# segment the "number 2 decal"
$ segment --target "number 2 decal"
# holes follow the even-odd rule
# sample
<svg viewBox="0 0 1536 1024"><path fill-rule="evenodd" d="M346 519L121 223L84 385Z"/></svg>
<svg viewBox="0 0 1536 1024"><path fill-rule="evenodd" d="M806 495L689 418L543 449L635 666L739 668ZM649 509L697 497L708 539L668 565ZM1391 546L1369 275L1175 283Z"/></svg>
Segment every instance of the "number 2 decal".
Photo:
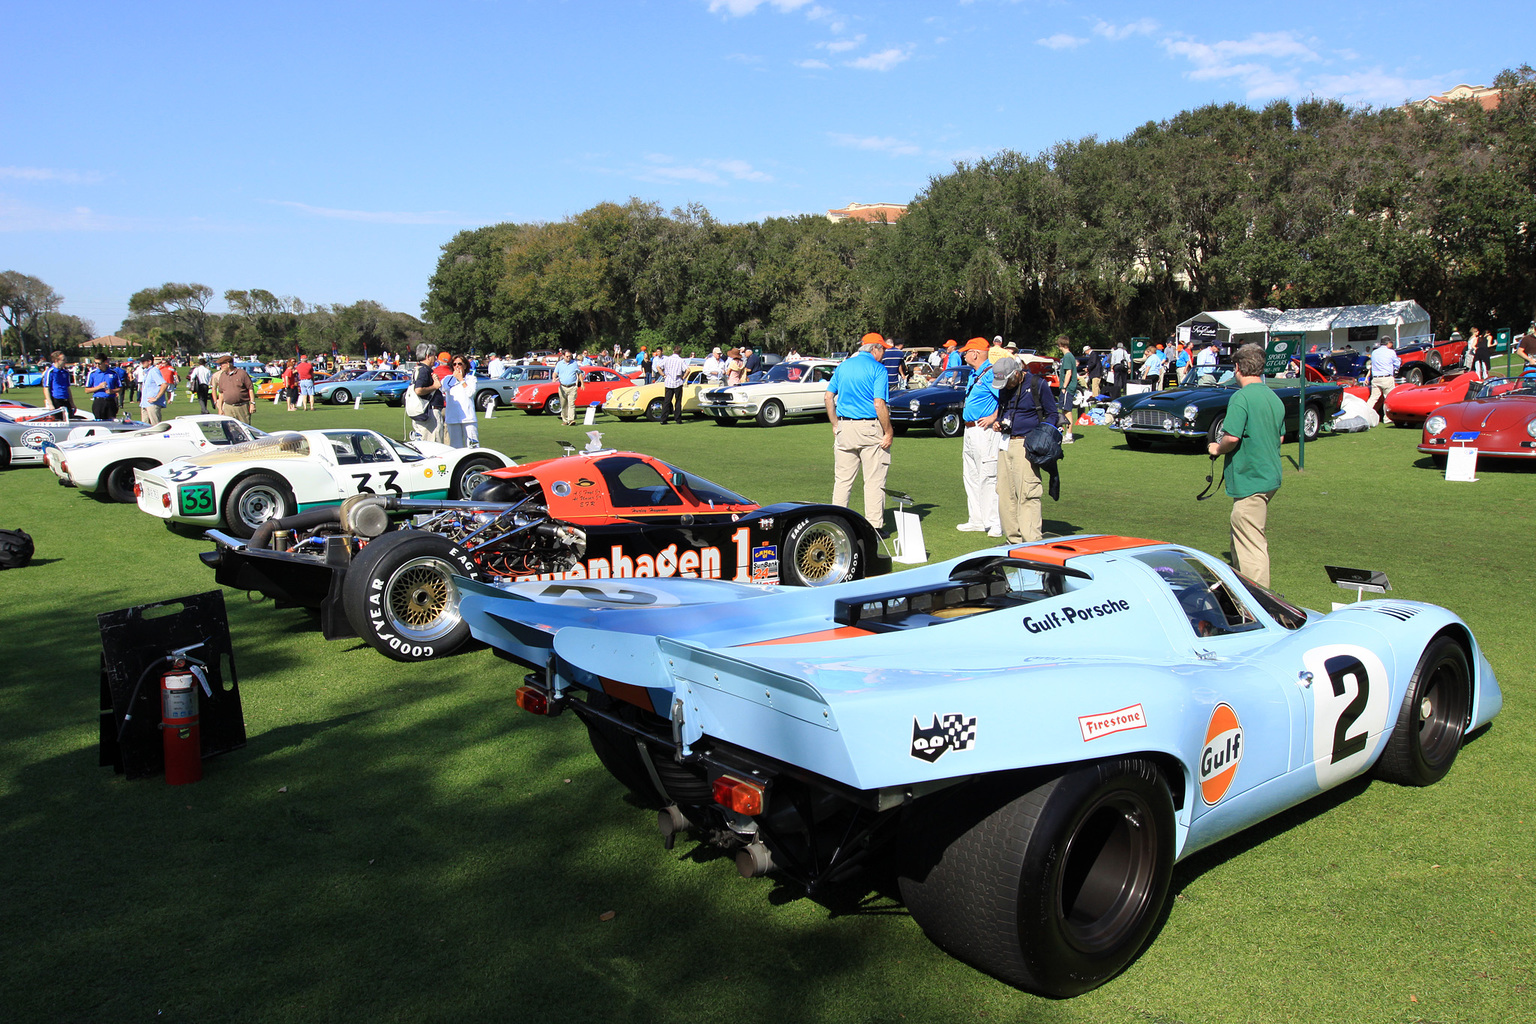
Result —
<svg viewBox="0 0 1536 1024"><path fill-rule="evenodd" d="M403 496L403 489L397 484L398 471L383 471L378 474L382 482L380 486L385 490L393 493L398 497ZM368 485L375 474L365 473L350 475L357 482L356 493L361 494L372 494L376 492Z"/></svg>
<svg viewBox="0 0 1536 1024"><path fill-rule="evenodd" d="M1388 673L1380 658L1365 648L1342 644L1323 647L1306 652L1303 661L1315 680L1310 691L1313 700L1312 757L1319 787L1326 789L1356 775L1364 768L1372 749L1372 738L1380 735L1386 727L1390 690Z"/></svg>

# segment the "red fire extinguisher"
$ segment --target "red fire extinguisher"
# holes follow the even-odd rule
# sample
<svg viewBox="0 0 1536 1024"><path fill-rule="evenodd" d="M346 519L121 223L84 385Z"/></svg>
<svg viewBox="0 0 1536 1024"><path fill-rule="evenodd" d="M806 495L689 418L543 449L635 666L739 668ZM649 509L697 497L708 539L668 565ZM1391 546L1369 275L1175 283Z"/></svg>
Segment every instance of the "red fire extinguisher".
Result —
<svg viewBox="0 0 1536 1024"><path fill-rule="evenodd" d="M203 778L198 714L197 677L184 658L175 658L160 679L162 707L162 733L166 783L174 785L193 783Z"/></svg>

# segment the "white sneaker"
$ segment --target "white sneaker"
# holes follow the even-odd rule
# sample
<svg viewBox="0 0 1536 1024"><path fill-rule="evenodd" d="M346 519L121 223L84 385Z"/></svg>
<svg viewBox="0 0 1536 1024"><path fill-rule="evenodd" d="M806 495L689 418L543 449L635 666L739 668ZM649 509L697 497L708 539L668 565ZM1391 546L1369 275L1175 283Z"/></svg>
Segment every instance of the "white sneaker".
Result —
<svg viewBox="0 0 1536 1024"><path fill-rule="evenodd" d="M995 538L1000 538L1002 535L1000 528L995 527L986 531L988 537Z"/></svg>
<svg viewBox="0 0 1536 1024"><path fill-rule="evenodd" d="M1061 443L1066 444L1073 443L1074 439L1073 434L1067 433L1062 436Z"/></svg>
<svg viewBox="0 0 1536 1024"><path fill-rule="evenodd" d="M967 522L957 525L956 530L963 532L983 532L986 528L984 525Z"/></svg>

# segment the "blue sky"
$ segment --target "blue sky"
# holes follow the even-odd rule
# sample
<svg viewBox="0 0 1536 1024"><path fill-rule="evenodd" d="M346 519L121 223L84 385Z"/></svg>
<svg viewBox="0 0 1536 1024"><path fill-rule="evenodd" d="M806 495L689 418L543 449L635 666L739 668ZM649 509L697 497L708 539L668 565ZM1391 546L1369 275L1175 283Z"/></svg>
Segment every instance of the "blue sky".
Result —
<svg viewBox="0 0 1536 1024"><path fill-rule="evenodd" d="M1318 95L1385 107L1536 61L1536 17L1525 3L1318 2L1137 4L986 0L820 3L809 0L633 0L626 2L495 0L348 3L56 2L11 4L0 71L0 267L39 276L67 298L63 309L115 331L132 291L170 281L201 281L215 290L261 288L320 304L372 299L416 316L441 246L459 230L502 221L550 221L632 195L671 208L697 201L726 223L831 209L852 202L905 202L955 163L1010 149L1030 154L1087 134L1109 139L1209 101L1250 104Z"/></svg>

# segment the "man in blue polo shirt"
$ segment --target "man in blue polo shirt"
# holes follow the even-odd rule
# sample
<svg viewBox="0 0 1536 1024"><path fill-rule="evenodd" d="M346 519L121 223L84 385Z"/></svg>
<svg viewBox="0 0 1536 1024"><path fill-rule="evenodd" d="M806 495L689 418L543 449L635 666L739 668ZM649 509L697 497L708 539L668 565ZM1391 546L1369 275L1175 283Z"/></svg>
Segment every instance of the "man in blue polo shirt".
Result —
<svg viewBox="0 0 1536 1024"><path fill-rule="evenodd" d="M555 373L560 399L560 413L563 425L568 426L574 425L578 398L578 389L581 378L581 368L569 350L562 350L555 368Z"/></svg>
<svg viewBox="0 0 1536 1024"><path fill-rule="evenodd" d="M118 376L105 355L97 356L96 365L89 373L86 383L86 391L91 395L93 416L99 420L109 420L116 417L119 407L119 394L120 386Z"/></svg>
<svg viewBox="0 0 1536 1024"><path fill-rule="evenodd" d="M52 409L66 409L69 417L73 416L76 411L72 398L70 374L65 365L65 354L61 351L56 351L51 354L51 365L45 368L42 379L46 407Z"/></svg>
<svg viewBox="0 0 1536 1024"><path fill-rule="evenodd" d="M1000 537L999 503L996 483L999 434L997 430L998 395L986 341L980 337L970 339L959 350L964 361L971 369L962 414L964 429L962 449L962 477L966 495L968 515L966 520L956 528L965 532L985 532L992 537Z"/></svg>
<svg viewBox="0 0 1536 1024"><path fill-rule="evenodd" d="M889 467L890 449L894 434L888 412L889 376L881 359L888 344L880 334L872 332L863 336L859 352L839 365L828 385L824 400L827 415L834 428L834 475L833 504L849 507L854 478L862 468L864 482L864 510L867 521L879 532L884 526L884 485Z"/></svg>

